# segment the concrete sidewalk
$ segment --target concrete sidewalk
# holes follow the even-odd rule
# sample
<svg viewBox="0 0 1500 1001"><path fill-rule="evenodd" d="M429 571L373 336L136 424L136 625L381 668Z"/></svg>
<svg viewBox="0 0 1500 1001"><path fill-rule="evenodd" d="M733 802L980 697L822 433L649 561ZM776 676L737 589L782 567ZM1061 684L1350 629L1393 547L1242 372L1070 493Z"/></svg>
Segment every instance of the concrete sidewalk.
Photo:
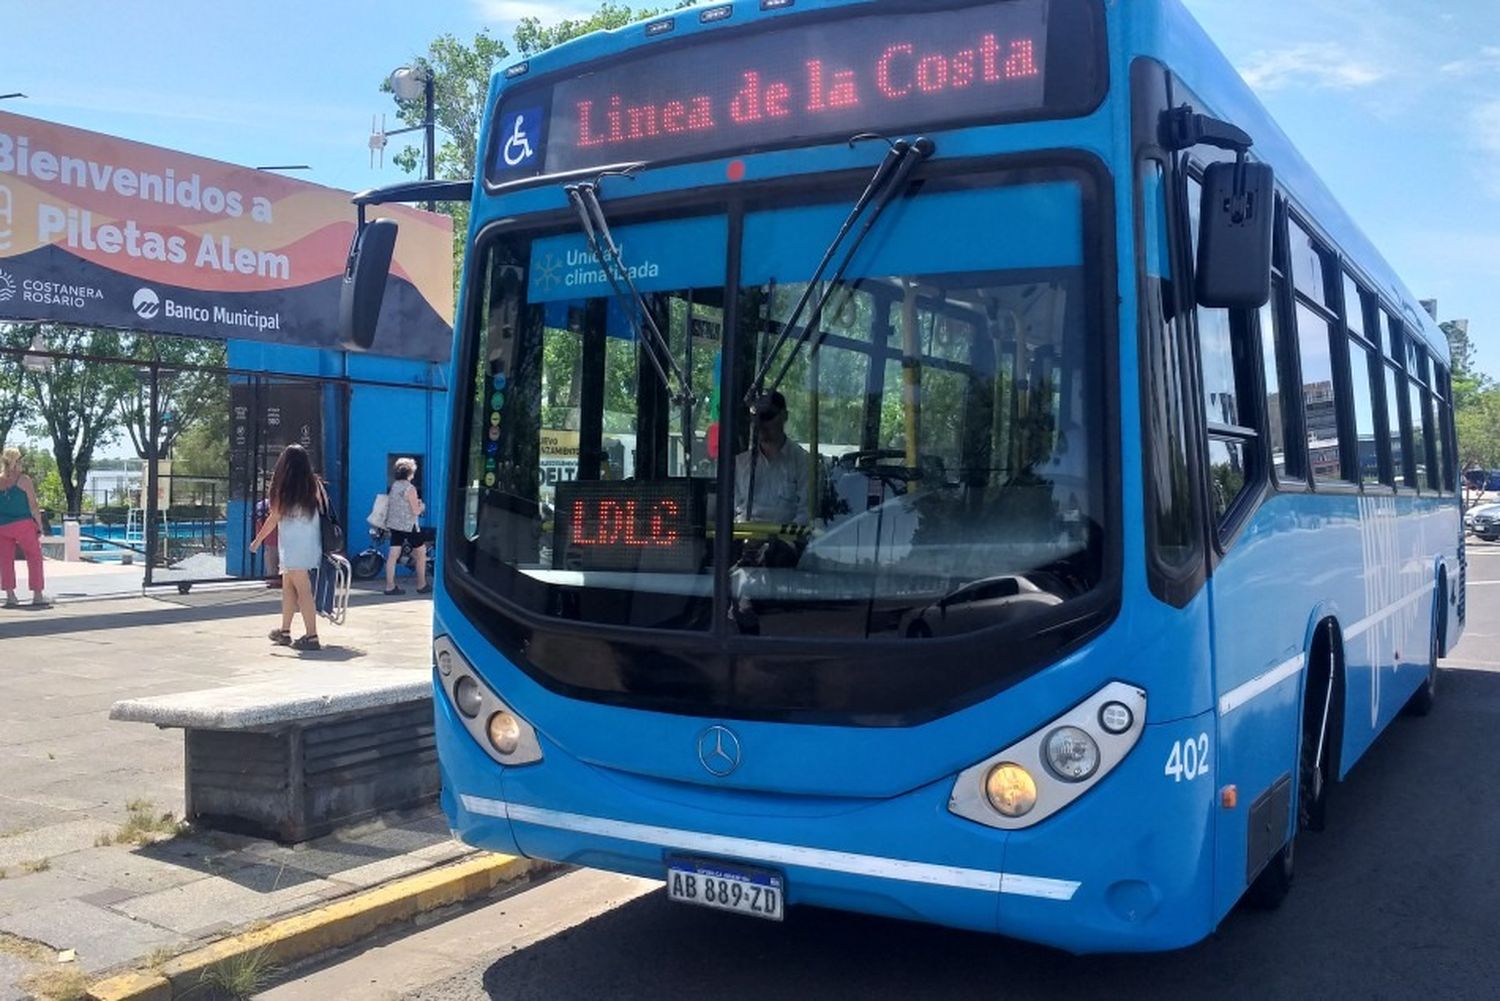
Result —
<svg viewBox="0 0 1500 1001"><path fill-rule="evenodd" d="M194 945L467 856L470 850L452 841L438 811L390 818L293 849L240 837L177 830L183 807L183 732L107 720L109 708L117 700L294 676L303 664L296 653L269 645L265 633L276 624L280 593L256 589L61 604L47 611L0 611L0 999L23 998L46 983L88 982L107 969L156 965ZM429 671L431 602L356 591L345 627L319 624L326 650L301 656L326 662Z"/></svg>

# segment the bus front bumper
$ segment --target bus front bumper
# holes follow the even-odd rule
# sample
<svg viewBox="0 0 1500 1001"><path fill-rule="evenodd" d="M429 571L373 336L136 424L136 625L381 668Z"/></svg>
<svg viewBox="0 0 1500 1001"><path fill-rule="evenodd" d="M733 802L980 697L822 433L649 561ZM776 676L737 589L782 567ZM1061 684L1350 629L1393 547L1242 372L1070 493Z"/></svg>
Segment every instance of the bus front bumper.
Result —
<svg viewBox="0 0 1500 1001"><path fill-rule="evenodd" d="M543 762L505 769L481 752L439 694L436 710L445 812L461 840L484 849L663 880L668 856L710 858L774 870L784 875L786 902L922 921L1039 942L1077 953L1168 950L1192 945L1211 931L1213 782L1162 783L1161 764L1180 735L1210 723L1202 719L1149 728L1129 760L1083 800L1030 830L1004 833L949 814L951 777L889 800L794 802L770 795L687 790L597 768L579 761L543 738ZM1162 795L1148 800L1141 785L1158 784Z"/></svg>

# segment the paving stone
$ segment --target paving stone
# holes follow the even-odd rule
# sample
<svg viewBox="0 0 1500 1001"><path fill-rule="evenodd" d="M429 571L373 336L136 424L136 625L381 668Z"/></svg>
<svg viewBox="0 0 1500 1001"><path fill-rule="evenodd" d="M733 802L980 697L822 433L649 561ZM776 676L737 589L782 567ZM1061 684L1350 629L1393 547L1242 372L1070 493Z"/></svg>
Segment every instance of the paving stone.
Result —
<svg viewBox="0 0 1500 1001"><path fill-rule="evenodd" d="M38 873L9 872L6 879L0 881L0 915L8 915L63 899L78 899L106 888L104 884L81 878L73 874L50 869Z"/></svg>
<svg viewBox="0 0 1500 1001"><path fill-rule="evenodd" d="M38 968L19 958L0 952L0 1001L28 1001L30 994L22 990L19 985L23 978Z"/></svg>
<svg viewBox="0 0 1500 1001"><path fill-rule="evenodd" d="M116 905L115 910L124 915L184 934L198 930L232 915L236 924L245 924L263 918L286 913L317 902L320 893L331 885L327 880L307 880L272 892L264 892L221 878L205 878L172 889L142 896Z"/></svg>
<svg viewBox="0 0 1500 1001"><path fill-rule="evenodd" d="M438 864L462 857L473 853L478 850L457 840L449 839L442 843L418 850L412 853L416 857Z"/></svg>
<svg viewBox="0 0 1500 1001"><path fill-rule="evenodd" d="M101 835L112 832L116 826L97 820L83 819L48 826L0 839L0 866L9 869L28 861L50 858L93 846Z"/></svg>
<svg viewBox="0 0 1500 1001"><path fill-rule="evenodd" d="M368 888L431 868L436 863L413 855L402 855L373 862L336 872L331 878L346 887L346 891Z"/></svg>
<svg viewBox="0 0 1500 1001"><path fill-rule="evenodd" d="M50 825L64 823L74 818L68 811L24 798L0 795L0 850L4 846L6 839L25 832Z"/></svg>
<svg viewBox="0 0 1500 1001"><path fill-rule="evenodd" d="M83 850L59 857L52 862L53 870L71 873L133 896L161 891L202 878L205 872L181 864L148 856L137 850L127 849L121 845Z"/></svg>
<svg viewBox="0 0 1500 1001"><path fill-rule="evenodd" d="M156 927L77 900L62 900L0 918L0 930L45 944L57 950L75 949L80 966L89 971L96 971L127 962L165 946L179 944L184 941L182 935L160 927Z"/></svg>

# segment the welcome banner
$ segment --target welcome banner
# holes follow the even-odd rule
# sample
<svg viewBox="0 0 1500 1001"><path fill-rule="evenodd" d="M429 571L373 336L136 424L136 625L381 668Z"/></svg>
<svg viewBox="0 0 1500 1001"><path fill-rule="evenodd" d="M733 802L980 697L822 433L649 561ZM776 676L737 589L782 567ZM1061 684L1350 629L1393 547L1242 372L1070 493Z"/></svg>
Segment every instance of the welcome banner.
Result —
<svg viewBox="0 0 1500 1001"><path fill-rule="evenodd" d="M336 347L339 291L357 214L348 192L100 134L0 112L0 320L45 321L222 339L239 338L316 347ZM400 229L373 353L442 361L449 357L452 328L452 226L450 217L399 206L381 206L377 214L397 219Z"/></svg>

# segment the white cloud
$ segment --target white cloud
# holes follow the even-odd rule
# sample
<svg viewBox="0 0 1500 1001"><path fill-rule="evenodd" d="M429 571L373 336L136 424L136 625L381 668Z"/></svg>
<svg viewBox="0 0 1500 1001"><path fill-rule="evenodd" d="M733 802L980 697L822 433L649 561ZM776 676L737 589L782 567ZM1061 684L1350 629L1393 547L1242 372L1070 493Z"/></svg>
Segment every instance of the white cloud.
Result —
<svg viewBox="0 0 1500 1001"><path fill-rule="evenodd" d="M1476 56L1450 62L1440 67L1442 73L1450 76L1469 77L1500 70L1500 46L1484 46Z"/></svg>
<svg viewBox="0 0 1500 1001"><path fill-rule="evenodd" d="M1329 42L1307 42L1277 51L1259 51L1246 60L1242 73L1247 82L1254 87L1268 91L1295 85L1305 85L1323 89L1348 90L1369 87L1390 77L1390 72L1370 61L1353 56L1341 44Z"/></svg>

